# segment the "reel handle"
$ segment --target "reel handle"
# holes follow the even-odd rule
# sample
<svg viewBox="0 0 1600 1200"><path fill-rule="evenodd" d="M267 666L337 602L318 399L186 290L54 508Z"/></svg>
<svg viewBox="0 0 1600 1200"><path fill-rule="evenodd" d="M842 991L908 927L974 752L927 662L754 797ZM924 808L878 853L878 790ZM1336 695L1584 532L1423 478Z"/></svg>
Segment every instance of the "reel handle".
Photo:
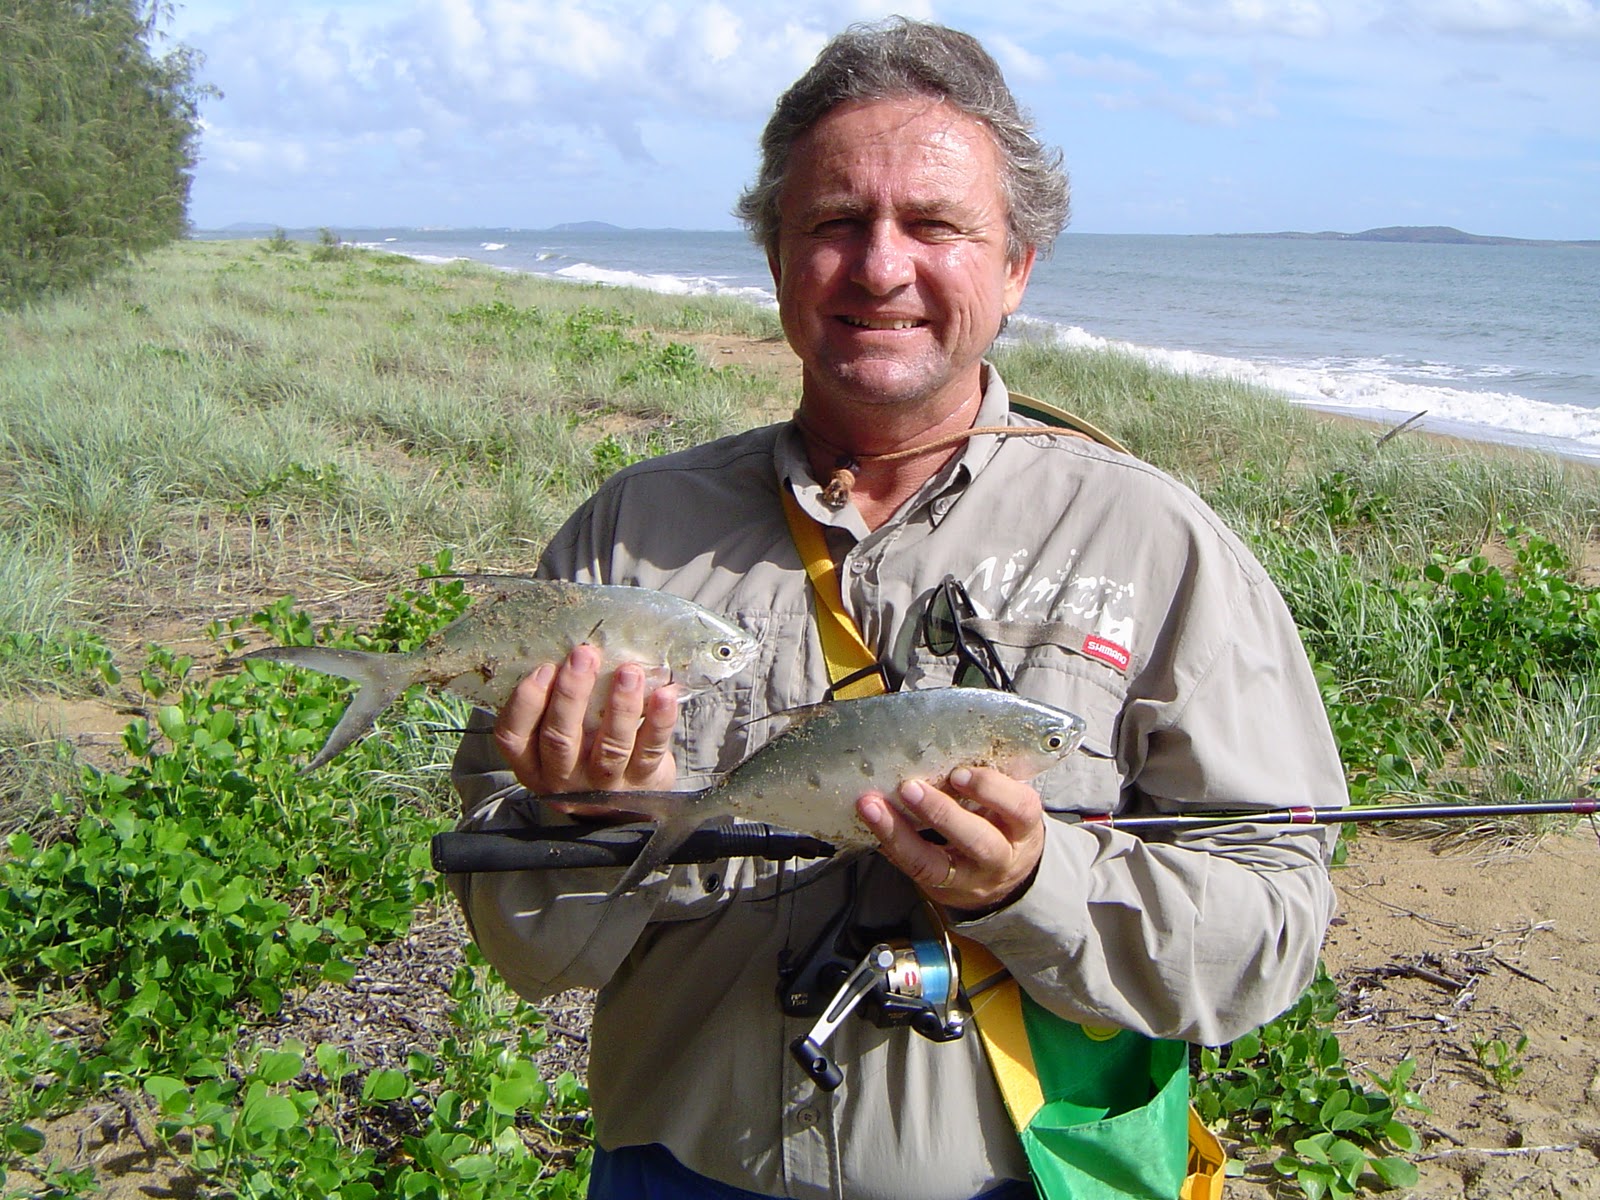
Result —
<svg viewBox="0 0 1600 1200"><path fill-rule="evenodd" d="M895 965L895 952L889 945L881 943L872 948L849 974L824 1013L808 1034L795 1039L789 1046L791 1055L818 1087L829 1092L836 1090L842 1082L842 1071L822 1050L822 1044L827 1041L867 994L888 978L888 973Z"/></svg>
<svg viewBox="0 0 1600 1200"><path fill-rule="evenodd" d="M842 1071L823 1051L821 1047L811 1035L803 1035L792 1042L790 1046L791 1054L810 1078L823 1090L829 1092L835 1091L843 1081Z"/></svg>

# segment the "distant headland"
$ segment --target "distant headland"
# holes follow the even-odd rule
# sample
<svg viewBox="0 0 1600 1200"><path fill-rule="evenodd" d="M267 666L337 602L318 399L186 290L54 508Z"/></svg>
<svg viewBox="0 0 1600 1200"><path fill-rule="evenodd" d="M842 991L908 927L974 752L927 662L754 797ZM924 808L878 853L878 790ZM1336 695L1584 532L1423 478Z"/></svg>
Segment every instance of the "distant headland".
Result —
<svg viewBox="0 0 1600 1200"><path fill-rule="evenodd" d="M1569 241L1530 239L1472 234L1448 226L1389 226L1351 233L1333 231L1307 232L1290 231L1238 234L1223 234L1215 236L1309 240L1450 244L1540 246L1580 246L1600 248L1600 240Z"/></svg>

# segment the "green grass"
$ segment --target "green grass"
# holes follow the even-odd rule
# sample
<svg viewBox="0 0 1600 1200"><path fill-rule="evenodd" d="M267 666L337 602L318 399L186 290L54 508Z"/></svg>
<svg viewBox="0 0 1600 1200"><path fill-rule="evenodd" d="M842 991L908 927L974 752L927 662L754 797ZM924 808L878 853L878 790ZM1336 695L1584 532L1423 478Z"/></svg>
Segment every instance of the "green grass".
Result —
<svg viewBox="0 0 1600 1200"><path fill-rule="evenodd" d="M233 568L275 573L291 558L355 560L364 571L395 570L444 546L473 562L542 543L555 522L600 480L616 454L628 459L692 443L734 429L757 395L749 376L708 365L673 332L720 329L772 331L772 319L748 306L692 305L519 277L470 266L433 267L383 255L326 260L232 244L191 243L162 252L136 270L83 293L6 318L0 332L8 366L0 375L0 413L11 454L0 479L0 534L51 538L103 576L133 578L214 560L225 545ZM593 450L608 434L613 442L597 463Z"/></svg>
<svg viewBox="0 0 1600 1200"><path fill-rule="evenodd" d="M42 1155L38 1124L108 1092L143 1106L166 1143L207 1185L245 1196L576 1196L585 1170L581 1088L528 1074L539 1022L469 958L453 992L457 1032L440 1053L380 1071L336 1046L259 1047L246 1028L315 983L345 979L370 945L403 935L434 887L419 849L453 809L440 779L459 706L417 694L384 718L384 730L309 779L293 772L344 703L344 685L261 665L231 676L204 669L248 629L284 640L401 647L451 617L460 587L425 579L355 625L295 607L286 597L383 586L414 565L524 571L562 518L619 466L786 413L794 401L774 379L710 362L690 342L704 333L776 338L776 317L751 305L566 285L460 263L441 268L333 245L179 244L89 288L0 318L0 698L9 714L0 726L0 971L8 1023L0 1031L0 1165L64 1196L93 1190L94 1171ZM1011 385L1076 410L1199 491L1254 549L1285 595L1313 659L1356 801L1531 799L1593 791L1600 748L1600 602L1586 572L1600 496L1596 474L1550 457L1452 443L1321 418L1241 384L1174 376L1116 355L1016 347L998 355ZM1364 1170L1404 1180L1406 1073L1360 1083L1340 1059L1324 980L1289 1015L1205 1059L1199 1095L1206 1115L1279 1156L1279 1172L1308 1195L1349 1195ZM34 698L98 696L140 709L114 762L89 768L24 715ZM128 648L142 612L175 614L207 649ZM48 1034L63 1007L93 1015L71 1039ZM1519 839L1547 826L1469 826L1474 838Z"/></svg>

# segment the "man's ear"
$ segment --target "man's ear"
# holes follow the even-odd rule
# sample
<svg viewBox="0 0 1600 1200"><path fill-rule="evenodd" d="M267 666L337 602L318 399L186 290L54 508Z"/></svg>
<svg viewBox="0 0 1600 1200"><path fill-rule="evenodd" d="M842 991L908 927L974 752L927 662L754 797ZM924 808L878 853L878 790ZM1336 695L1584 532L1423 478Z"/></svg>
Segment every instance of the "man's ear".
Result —
<svg viewBox="0 0 1600 1200"><path fill-rule="evenodd" d="M1036 259L1036 247L1028 246L1019 258L1008 262L1006 268L1007 276L1004 291L1004 313L1009 316L1020 306Z"/></svg>

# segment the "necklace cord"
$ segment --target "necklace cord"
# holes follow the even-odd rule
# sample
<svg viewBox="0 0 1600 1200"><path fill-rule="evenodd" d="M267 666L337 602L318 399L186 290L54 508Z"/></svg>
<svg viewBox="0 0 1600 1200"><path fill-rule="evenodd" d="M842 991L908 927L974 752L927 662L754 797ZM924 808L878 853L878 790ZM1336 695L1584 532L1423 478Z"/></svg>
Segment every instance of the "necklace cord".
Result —
<svg viewBox="0 0 1600 1200"><path fill-rule="evenodd" d="M823 488L822 499L832 509L842 508L849 500L863 462L886 463L912 458L953 446L978 436L996 436L1001 437L1062 436L1087 441L1095 441L1089 435L1075 429L1046 426L978 426L937 435L929 440L899 450L876 453L851 453L819 433L797 410L792 419L802 435L816 442L835 456L834 469Z"/></svg>

